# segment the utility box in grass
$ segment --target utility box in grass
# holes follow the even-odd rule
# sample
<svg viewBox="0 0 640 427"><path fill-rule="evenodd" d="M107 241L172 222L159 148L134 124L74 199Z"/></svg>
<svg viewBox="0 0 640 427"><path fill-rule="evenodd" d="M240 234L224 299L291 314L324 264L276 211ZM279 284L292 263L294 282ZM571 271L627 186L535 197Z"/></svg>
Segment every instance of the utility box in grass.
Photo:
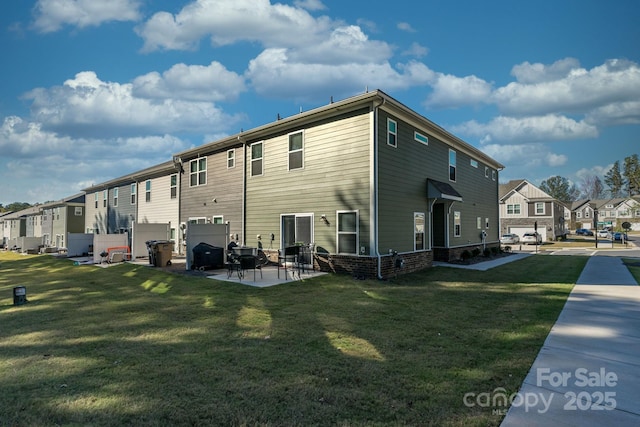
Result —
<svg viewBox="0 0 640 427"><path fill-rule="evenodd" d="M26 303L27 302L26 293L26 287L22 286L18 286L20 287L14 287L13 290L13 301L15 306L22 305Z"/></svg>

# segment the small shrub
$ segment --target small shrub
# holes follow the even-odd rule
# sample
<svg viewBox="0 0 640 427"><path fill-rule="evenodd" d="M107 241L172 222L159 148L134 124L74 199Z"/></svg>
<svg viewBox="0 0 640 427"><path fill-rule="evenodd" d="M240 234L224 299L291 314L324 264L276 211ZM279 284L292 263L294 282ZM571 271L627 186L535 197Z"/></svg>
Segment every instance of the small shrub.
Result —
<svg viewBox="0 0 640 427"><path fill-rule="evenodd" d="M492 255L494 255L494 256L499 254L500 252L500 248L495 246L490 248Z"/></svg>
<svg viewBox="0 0 640 427"><path fill-rule="evenodd" d="M469 250L464 250L461 254L461 258L464 262L465 261L471 258L472 254L471 253Z"/></svg>
<svg viewBox="0 0 640 427"><path fill-rule="evenodd" d="M484 258L485 257L490 257L492 252L490 248L485 248L483 251Z"/></svg>
<svg viewBox="0 0 640 427"><path fill-rule="evenodd" d="M472 251L472 256L475 257L479 256L481 252L482 251L478 248L474 248Z"/></svg>

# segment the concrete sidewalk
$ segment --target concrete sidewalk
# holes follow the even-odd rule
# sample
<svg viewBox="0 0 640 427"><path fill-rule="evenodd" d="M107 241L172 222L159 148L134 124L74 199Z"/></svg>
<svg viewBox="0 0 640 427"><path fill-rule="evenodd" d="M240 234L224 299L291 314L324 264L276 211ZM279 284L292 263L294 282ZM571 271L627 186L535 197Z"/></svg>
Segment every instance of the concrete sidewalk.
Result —
<svg viewBox="0 0 640 427"><path fill-rule="evenodd" d="M640 288L619 257L593 256L589 260L570 295L558 319L553 327L503 422L501 426L640 426L640 297Z"/></svg>

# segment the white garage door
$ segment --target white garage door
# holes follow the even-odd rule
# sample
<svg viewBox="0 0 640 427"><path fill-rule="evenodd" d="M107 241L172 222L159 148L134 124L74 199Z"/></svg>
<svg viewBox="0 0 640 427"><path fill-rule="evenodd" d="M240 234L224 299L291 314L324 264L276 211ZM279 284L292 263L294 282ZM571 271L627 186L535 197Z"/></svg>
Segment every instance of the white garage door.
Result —
<svg viewBox="0 0 640 427"><path fill-rule="evenodd" d="M531 227L510 227L508 232L512 233L517 234L521 239L524 234L529 232L533 233L535 228ZM547 241L546 231L546 227L539 227L538 229L538 233L542 236L542 240L543 242Z"/></svg>

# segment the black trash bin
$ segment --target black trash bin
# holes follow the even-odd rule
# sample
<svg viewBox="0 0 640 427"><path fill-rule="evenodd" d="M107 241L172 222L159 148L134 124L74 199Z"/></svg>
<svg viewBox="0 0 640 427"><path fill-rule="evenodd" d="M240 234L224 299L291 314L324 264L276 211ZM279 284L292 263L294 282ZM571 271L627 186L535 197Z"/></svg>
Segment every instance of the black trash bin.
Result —
<svg viewBox="0 0 640 427"><path fill-rule="evenodd" d="M221 268L224 266L224 248L218 247L202 242L193 248L193 259L191 264L191 268L201 270Z"/></svg>
<svg viewBox="0 0 640 427"><path fill-rule="evenodd" d="M22 305L26 303L27 302L26 293L26 287L23 286L13 287L13 299L14 305Z"/></svg>

